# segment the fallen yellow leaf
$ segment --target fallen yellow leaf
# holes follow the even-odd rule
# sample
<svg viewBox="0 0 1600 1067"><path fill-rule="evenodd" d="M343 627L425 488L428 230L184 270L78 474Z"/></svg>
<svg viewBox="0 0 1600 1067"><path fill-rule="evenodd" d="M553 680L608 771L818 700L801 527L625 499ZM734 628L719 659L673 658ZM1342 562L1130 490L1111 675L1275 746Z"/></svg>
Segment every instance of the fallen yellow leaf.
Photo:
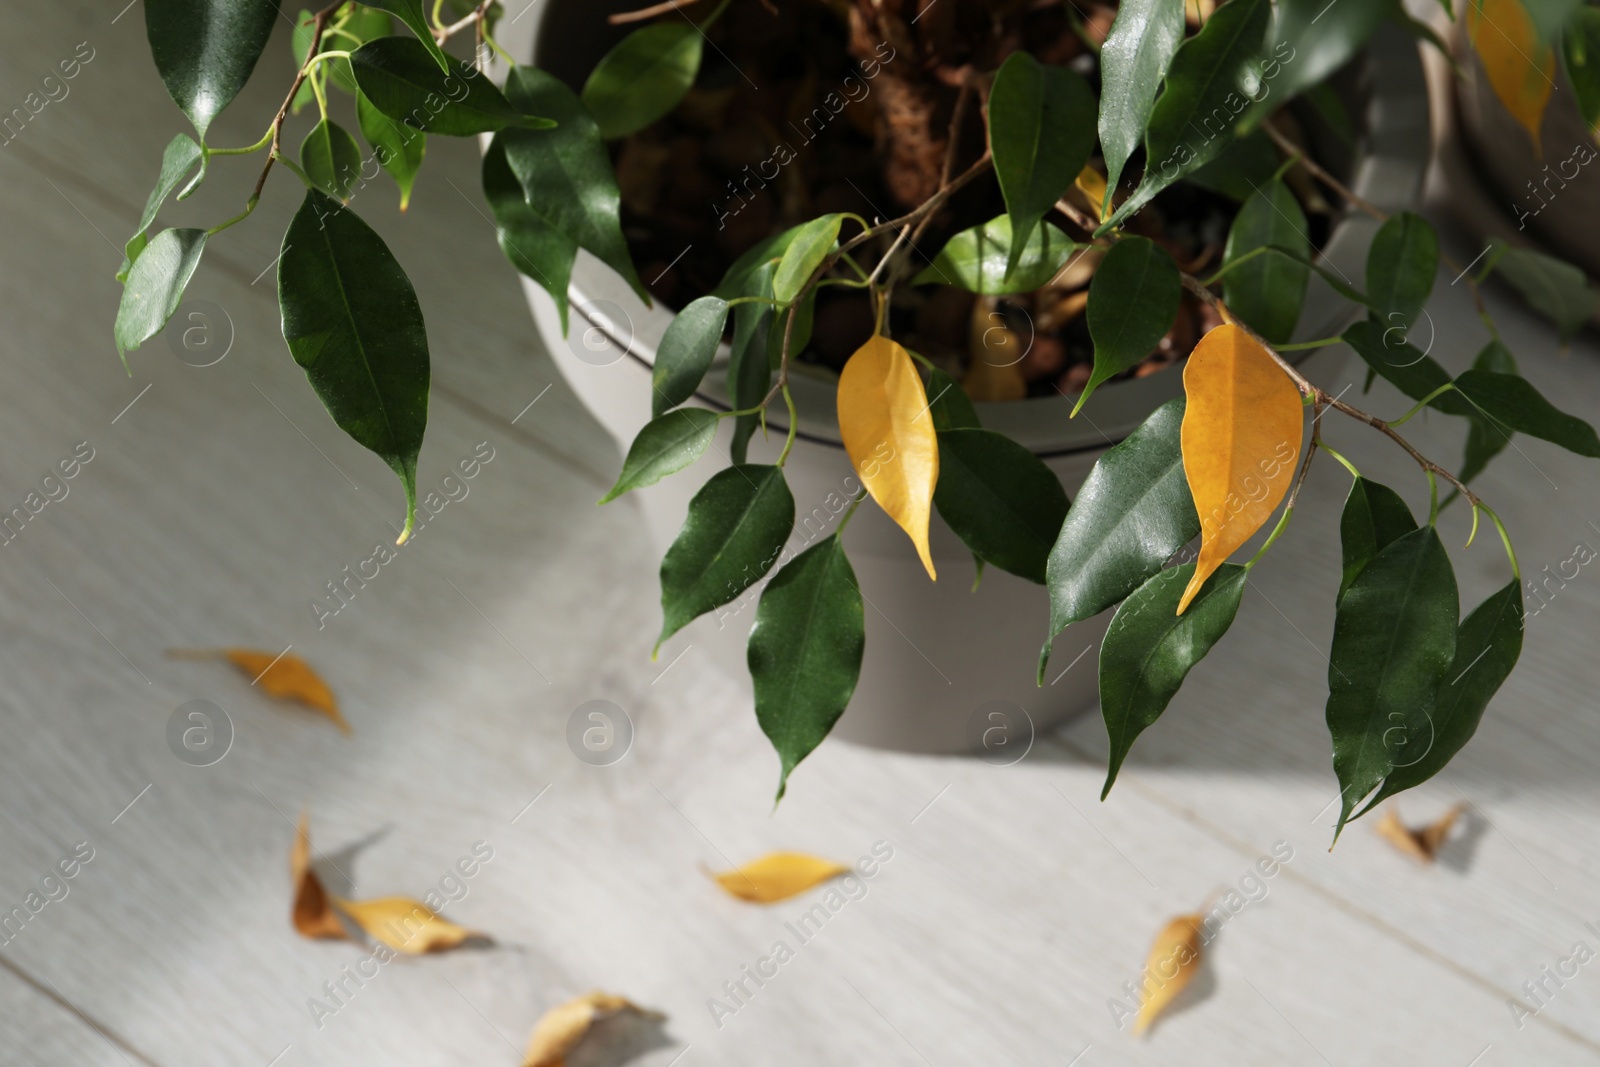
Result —
<svg viewBox="0 0 1600 1067"><path fill-rule="evenodd" d="M275 654L237 648L219 649L172 649L167 652L170 657L192 659L226 659L268 695L276 699L294 701L327 715L347 736L352 731L340 711L337 700L326 682L302 659L286 652Z"/></svg>
<svg viewBox="0 0 1600 1067"><path fill-rule="evenodd" d="M1464 804L1457 804L1435 822L1414 829L1407 826L1402 822L1395 806L1390 806L1376 827L1377 832L1398 849L1421 862L1430 863L1435 860L1438 852L1464 809Z"/></svg>
<svg viewBox="0 0 1600 1067"><path fill-rule="evenodd" d="M1176 609L1180 616L1211 574L1270 518L1293 479L1302 434L1303 410L1298 390L1261 344L1233 323L1225 323L1206 333L1189 357L1183 373L1187 404L1181 428L1181 447L1186 477L1201 521L1202 543L1194 573Z"/></svg>
<svg viewBox="0 0 1600 1067"><path fill-rule="evenodd" d="M1151 989L1141 1005L1133 1026L1133 1034L1142 1034L1162 1011L1170 1004L1195 976L1200 966L1204 916L1198 913L1176 917L1165 926L1153 942L1146 964L1145 984Z"/></svg>
<svg viewBox="0 0 1600 1067"><path fill-rule="evenodd" d="M858 349L846 363L838 382L837 405L840 433L847 452L865 487L887 514L909 534L930 577L937 578L928 543L932 499L939 472L939 455L935 430L925 390L908 352L899 344L883 336L874 336Z"/></svg>
<svg viewBox="0 0 1600 1067"><path fill-rule="evenodd" d="M290 859L294 896L291 915L294 928L303 936L315 939L347 939L348 935L330 905L330 898L320 880L312 870L310 864L309 813L302 813Z"/></svg>
<svg viewBox="0 0 1600 1067"><path fill-rule="evenodd" d="M622 997L595 990L551 1009L536 1023L521 1067L563 1067L566 1055L580 1043L596 1023L624 1012L632 1012L647 1018L660 1019L665 1017L659 1013L645 1010Z"/></svg>
<svg viewBox="0 0 1600 1067"><path fill-rule="evenodd" d="M802 853L788 852L775 852L734 870L713 875L715 880L729 894L739 899L757 903L772 903L790 898L817 885L849 872L849 867Z"/></svg>
<svg viewBox="0 0 1600 1067"><path fill-rule="evenodd" d="M1553 78L1555 63L1552 50L1544 44L1520 0L1468 0L1466 15L1466 25L1470 39L1483 65L1487 80L1502 105L1529 132L1536 156L1542 155L1540 133L1542 117L1554 87Z"/></svg>
<svg viewBox="0 0 1600 1067"><path fill-rule="evenodd" d="M455 948L467 940L481 935L442 918L417 900L403 897L387 897L364 901L352 901L334 898L334 905L374 939L400 952L408 954L423 954Z"/></svg>

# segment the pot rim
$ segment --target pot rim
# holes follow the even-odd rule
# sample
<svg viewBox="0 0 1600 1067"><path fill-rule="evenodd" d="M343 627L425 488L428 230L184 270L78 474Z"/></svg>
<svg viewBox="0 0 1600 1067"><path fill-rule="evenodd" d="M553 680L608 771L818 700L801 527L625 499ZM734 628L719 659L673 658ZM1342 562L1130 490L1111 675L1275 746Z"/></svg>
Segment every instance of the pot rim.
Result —
<svg viewBox="0 0 1600 1067"><path fill-rule="evenodd" d="M1426 173L1431 137L1427 87L1417 41L1395 25L1382 25L1357 61L1367 96L1364 109L1365 134L1354 155L1348 185L1356 195L1389 213L1415 205ZM1043 459L1099 452L1127 437L1160 404L1181 392L1181 364L1150 376L1103 385L1095 394L1105 412L1099 424L1068 418L1076 398L1062 395L975 404L985 426L999 429ZM569 305L580 329L599 331L608 347L653 372L656 344L676 314L659 303L645 305L617 273L581 249L568 288ZM843 450L836 423L833 382L795 374L789 380L799 414L798 439ZM1317 262L1344 277L1365 275L1366 251L1379 223L1349 206L1333 225ZM1293 339L1337 336L1362 314L1314 273ZM536 56L551 2L535 18L519 28L514 20L502 35L504 45L514 56ZM733 410L719 377L708 377L692 398L714 411ZM767 421L770 430L787 433L788 419L781 411ZM627 319L626 334L618 329L613 308ZM724 365L729 346L720 346L715 366ZM1296 364L1317 354L1310 349L1295 355Z"/></svg>

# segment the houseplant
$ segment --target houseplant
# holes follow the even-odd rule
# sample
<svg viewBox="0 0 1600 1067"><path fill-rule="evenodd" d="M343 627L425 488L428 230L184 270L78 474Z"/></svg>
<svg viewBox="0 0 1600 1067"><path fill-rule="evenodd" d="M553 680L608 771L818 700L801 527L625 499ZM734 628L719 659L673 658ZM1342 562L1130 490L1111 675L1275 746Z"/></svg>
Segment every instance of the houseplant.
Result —
<svg viewBox="0 0 1600 1067"><path fill-rule="evenodd" d="M1439 245L1428 223L1409 213L1385 214L1309 155L1280 107L1302 95L1337 117L1325 85L1391 14L1389 3L1230 0L1188 23L1177 0L1134 0L1064 24L1083 45L1066 66L1023 50L1067 39L1031 33L1034 5L963 0L921 5L837 1L806 6L810 26L835 20L861 76L910 47L917 58L884 83L883 176L898 213L820 212L745 249L707 292L686 294L655 355L651 420L633 441L610 499L689 467L729 422L732 465L704 483L662 565L663 637L750 591L764 576L747 647L759 721L781 757L780 787L846 708L862 667L865 606L840 534L867 494L900 527L931 578L930 521L935 508L979 562L1047 585L1050 635L1117 607L1099 656L1099 692L1113 747L1108 789L1125 752L1232 622L1248 571L1285 529L1315 453L1349 464L1321 438L1330 409L1390 437L1435 490L1422 526L1392 491L1357 474L1341 523L1345 570L1337 599L1327 715L1347 821L1365 796L1379 798L1428 778L1464 744L1520 652L1522 591L1507 531L1467 482L1517 431L1600 456L1594 430L1544 401L1493 336L1473 369L1455 378L1404 340L1432 287ZM277 16L273 2L151 0L145 14L158 71L202 138L175 137L128 256L115 336L124 353L163 328L210 239L248 218L277 162L307 187L277 268L285 340L337 424L395 468L406 490L409 535L427 396L427 341L410 283L383 243L344 203L370 160L408 189L428 135L495 134L485 158L485 190L510 260L545 285L559 308L580 246L647 295L622 230L618 178L604 142L635 134L684 106L723 20L771 14L759 0L659 4L588 72L581 92L501 52L491 1L446 16L444 0L336 4L296 18L298 72L261 141L235 150L202 146L208 123L249 77ZM952 370L976 389L1001 363L981 338L944 365L899 343L910 290L940 284L989 298L1034 299L1083 255L1099 261L1079 300L1090 356L1076 404L1091 419L1109 380L1145 367L1184 311L1214 317L1182 368L1183 389L1098 460L1071 508L1056 476L1030 450L983 426ZM838 427L859 483L830 534L781 562L796 511L784 469L802 430L795 395L829 368L804 366L805 338L824 336L823 293L854 292L869 310L868 330L837 372ZM1514 578L1460 622L1454 576L1436 530L1439 479L1501 533ZM196 168L202 181L217 157L267 154L243 214L212 227L145 234L160 206ZM1184 184L1243 181L1252 189L1223 219L1227 246L1204 278L1174 258L1172 234L1144 235ZM1316 386L1290 359L1339 340L1418 404L1387 422ZM1326 196L1375 217L1362 290L1314 259L1301 203ZM1470 434L1460 476L1416 452L1395 427L1428 406L1466 420ZM1318 275L1367 315L1339 337L1290 343L1309 278ZM963 191L993 181L1001 210L920 253L919 243L958 216ZM686 404L706 380L731 319L730 411ZM307 85L322 117L292 160L281 142L284 120ZM508 66L502 89L481 71L440 46L469 32ZM356 90L356 115L373 157L327 114L332 87ZM780 443L772 463L749 463L748 449L770 408ZM1262 549L1244 565L1226 563L1287 499ZM1195 560L1164 566L1198 534Z"/></svg>

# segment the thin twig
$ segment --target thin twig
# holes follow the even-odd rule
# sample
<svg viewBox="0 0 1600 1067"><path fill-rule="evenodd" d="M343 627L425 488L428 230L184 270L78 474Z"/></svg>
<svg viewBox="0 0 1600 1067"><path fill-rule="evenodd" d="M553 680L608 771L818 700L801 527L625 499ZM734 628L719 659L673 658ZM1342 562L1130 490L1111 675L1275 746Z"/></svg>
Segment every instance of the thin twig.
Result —
<svg viewBox="0 0 1600 1067"><path fill-rule="evenodd" d="M1287 501L1287 510L1293 510L1301 489L1306 480L1313 457L1321 445L1321 419L1326 406L1319 400L1314 400L1311 437L1305 457Z"/></svg>
<svg viewBox="0 0 1600 1067"><path fill-rule="evenodd" d="M645 8L632 11L615 13L608 17L608 23L612 25L620 25L643 21L687 7L699 2L701 0L667 0Z"/></svg>
<svg viewBox="0 0 1600 1067"><path fill-rule="evenodd" d="M448 40L456 33L474 24L481 24L494 0L483 0L473 11L456 22L445 27L434 31L435 40L441 44Z"/></svg>
<svg viewBox="0 0 1600 1067"><path fill-rule="evenodd" d="M266 162L258 178L251 197L252 201L259 200L269 173L279 153L281 130L296 96L308 73L310 67L320 48L320 43L327 23L346 0L336 1L313 15L314 32L303 62L282 105L273 119L271 140Z"/></svg>

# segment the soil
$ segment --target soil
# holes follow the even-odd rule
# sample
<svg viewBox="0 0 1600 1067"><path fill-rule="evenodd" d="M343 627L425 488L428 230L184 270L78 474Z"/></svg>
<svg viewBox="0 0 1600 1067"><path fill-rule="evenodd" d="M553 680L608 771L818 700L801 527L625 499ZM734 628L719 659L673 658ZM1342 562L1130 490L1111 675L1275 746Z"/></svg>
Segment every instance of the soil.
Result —
<svg viewBox="0 0 1600 1067"><path fill-rule="evenodd" d="M698 82L674 113L613 147L623 206L623 228L641 276L656 297L674 309L713 289L736 257L759 240L826 212L853 212L875 222L904 214L938 189L948 160L953 174L980 158L984 147L981 75L1021 47L1043 62L1069 65L1098 87L1095 42L1108 30L1116 9L1036 0L942 0L931 5L910 0L781 0L774 9L759 3L734 3L712 30ZM994 299L944 285L895 286L888 333L953 373L975 399L996 400L1062 394L1075 397L1089 377L1094 351L1082 311L1099 254L1091 249L1038 292ZM1191 274L1216 268L1238 203L1186 182L1164 191L1128 228L1161 243ZM796 372L832 376L873 331L872 309L862 292L832 287L818 291L814 337L795 365ZM991 171L950 198L915 243L911 276L954 234L1005 213L1003 198ZM1153 354L1123 377L1154 374L1181 360L1217 319L1211 308L1185 292L1174 326ZM1303 194L1317 244L1327 233L1326 204ZM1047 219L1081 242L1088 235L1066 216L1054 211ZM1120 195L1136 184L1141 160L1134 158ZM863 249L868 264L888 249L888 238L875 250ZM1075 190L1068 197L1087 210L1090 202ZM1080 25L1068 16L1086 9Z"/></svg>

